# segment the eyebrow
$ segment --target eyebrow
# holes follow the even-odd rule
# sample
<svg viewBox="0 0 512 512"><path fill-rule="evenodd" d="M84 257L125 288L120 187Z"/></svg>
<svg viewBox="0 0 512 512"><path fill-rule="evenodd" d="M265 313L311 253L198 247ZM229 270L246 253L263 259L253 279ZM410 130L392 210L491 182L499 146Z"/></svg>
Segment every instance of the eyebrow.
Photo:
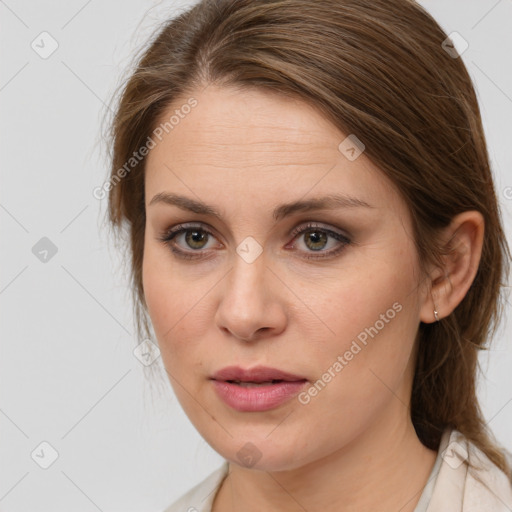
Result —
<svg viewBox="0 0 512 512"><path fill-rule="evenodd" d="M351 208L356 207L375 208L366 202L353 196L341 194L332 194L326 196L304 200L300 200L282 204L276 207L273 212L273 217L276 222L297 212L307 212L317 210L333 210L339 208ZM199 214L210 215L220 219L222 218L221 213L212 206L197 200L192 199L188 197L166 192L162 192L155 195L150 201L149 206L160 203L176 206L184 210Z"/></svg>

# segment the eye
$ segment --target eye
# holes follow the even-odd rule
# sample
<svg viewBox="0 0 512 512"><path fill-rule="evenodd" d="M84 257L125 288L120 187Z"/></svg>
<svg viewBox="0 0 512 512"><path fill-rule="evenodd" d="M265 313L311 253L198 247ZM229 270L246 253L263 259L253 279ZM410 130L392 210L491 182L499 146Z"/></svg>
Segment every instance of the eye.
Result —
<svg viewBox="0 0 512 512"><path fill-rule="evenodd" d="M340 253L351 241L348 237L339 232L329 229L315 223L309 223L296 229L291 233L295 240L300 242L292 244L293 249L298 245L303 247L300 249L309 254L304 257L311 259L316 259L332 257Z"/></svg>
<svg viewBox="0 0 512 512"><path fill-rule="evenodd" d="M315 223L309 223L296 229L291 233L293 237L291 248L296 249L298 245L300 252L306 252L305 259L318 259L334 257L342 251L351 241L348 237L339 232L321 226ZM209 249L215 248L215 244L210 244L215 238L212 231L200 225L188 224L180 224L167 230L163 235L158 238L161 242L165 243L176 256L183 259L196 259L209 257L204 253Z"/></svg>
<svg viewBox="0 0 512 512"><path fill-rule="evenodd" d="M211 231L199 225L192 225L180 224L168 230L159 240L168 245L171 250L178 256L185 259L204 258L204 254L198 252L207 249L212 249L211 245L208 245L210 241L215 239ZM196 252L199 254L192 254Z"/></svg>

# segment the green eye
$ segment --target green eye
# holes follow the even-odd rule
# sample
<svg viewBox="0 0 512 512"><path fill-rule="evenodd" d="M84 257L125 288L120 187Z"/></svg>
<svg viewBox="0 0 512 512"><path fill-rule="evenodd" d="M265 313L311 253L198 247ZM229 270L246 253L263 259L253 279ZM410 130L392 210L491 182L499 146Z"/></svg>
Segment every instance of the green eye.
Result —
<svg viewBox="0 0 512 512"><path fill-rule="evenodd" d="M324 248L328 241L328 235L324 232L316 230L309 230L304 232L305 234L305 242L306 246L312 250L316 251L320 250ZM311 245L307 244L311 241Z"/></svg>
<svg viewBox="0 0 512 512"><path fill-rule="evenodd" d="M180 224L168 230L159 240L167 245L176 256L185 259L191 259L204 258L203 250L208 248L208 242L210 242L210 238L214 239L213 233L201 226Z"/></svg>
<svg viewBox="0 0 512 512"><path fill-rule="evenodd" d="M300 251L305 253L305 259L315 259L328 258L333 257L340 253L351 241L348 237L336 231L324 227L315 223L310 223L305 226L300 227L292 232L295 241L303 241L305 249ZM296 242L291 246L295 249L298 244ZM332 246L326 250L323 250L330 245Z"/></svg>
<svg viewBox="0 0 512 512"><path fill-rule="evenodd" d="M194 229L185 231L185 241L188 246L193 249L203 249L206 243L208 242L209 234L203 230Z"/></svg>
<svg viewBox="0 0 512 512"><path fill-rule="evenodd" d="M335 257L352 241L341 233L314 223L310 223L294 230L291 234L293 242L290 248L303 255L305 259L324 259ZM165 243L176 256L183 259L203 259L213 256L208 250L214 248L208 246L210 241L215 240L214 234L208 229L200 225L193 225L181 224L167 230L165 234L158 239ZM296 247L301 245L304 247Z"/></svg>

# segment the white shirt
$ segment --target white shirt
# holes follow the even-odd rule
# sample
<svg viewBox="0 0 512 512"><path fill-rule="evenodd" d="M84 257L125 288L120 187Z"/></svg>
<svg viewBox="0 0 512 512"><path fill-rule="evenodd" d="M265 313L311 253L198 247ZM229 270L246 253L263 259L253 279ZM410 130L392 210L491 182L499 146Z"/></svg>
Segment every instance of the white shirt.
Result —
<svg viewBox="0 0 512 512"><path fill-rule="evenodd" d="M485 454L456 430L446 430L443 434L435 463L414 512L512 512L512 480L508 479L504 472L491 462ZM228 472L228 464L226 460L220 467L167 508L163 512L210 512L215 496ZM475 470L468 470L468 466L464 463L466 459L479 467ZM510 461L511 453L505 452Z"/></svg>

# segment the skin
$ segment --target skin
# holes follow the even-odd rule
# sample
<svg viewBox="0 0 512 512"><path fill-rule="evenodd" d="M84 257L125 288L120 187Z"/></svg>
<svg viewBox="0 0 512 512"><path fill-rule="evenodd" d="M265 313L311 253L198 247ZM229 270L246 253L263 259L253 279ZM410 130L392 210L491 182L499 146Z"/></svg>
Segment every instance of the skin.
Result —
<svg viewBox="0 0 512 512"><path fill-rule="evenodd" d="M408 408L414 368L415 338L420 322L433 322L434 300L440 317L448 315L463 298L477 271L483 235L483 220L478 212L466 212L457 217L443 235L454 249L454 258L446 258L446 266L422 276L413 240L410 214L398 191L364 153L352 162L337 149L346 136L306 103L255 89L245 90L213 86L191 93L198 105L152 149L147 159L145 188L147 217L143 266L143 281L145 296L165 367L179 402L203 438L230 463L230 472L216 495L213 512L277 510L282 511L413 511L434 464L436 453L422 445L415 433ZM250 368L261 364L304 376L311 384L318 380L365 328L372 326L397 302L402 308L323 389L304 406L295 398L268 412L241 412L231 409L217 395L208 377L227 365ZM277 205L334 193L351 195L372 205L295 213L276 222L271 213ZM174 246L201 257L189 260L178 257L161 238L171 228L185 221L213 233L191 247L183 234L174 239ZM212 205L221 215L221 219L151 200L161 192L171 192ZM292 237L293 228L319 223L312 231L327 229L346 235L351 242L344 245L328 235L324 247L307 232ZM264 250L251 264L237 254L236 247L250 235ZM244 467L236 454L249 441L262 455L253 467ZM313 256L341 247L341 252L321 259L307 259ZM166 111L165 120L190 96L179 99Z"/></svg>

